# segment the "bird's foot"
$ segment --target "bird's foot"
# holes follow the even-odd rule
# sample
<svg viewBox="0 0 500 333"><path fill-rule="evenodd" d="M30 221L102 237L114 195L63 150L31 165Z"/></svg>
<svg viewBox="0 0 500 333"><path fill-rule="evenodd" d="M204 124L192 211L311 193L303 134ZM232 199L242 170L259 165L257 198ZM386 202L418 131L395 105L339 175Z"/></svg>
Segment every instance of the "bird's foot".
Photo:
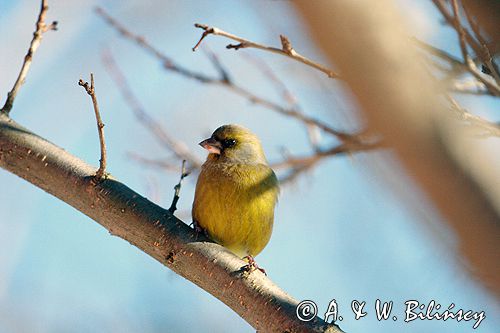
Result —
<svg viewBox="0 0 500 333"><path fill-rule="evenodd" d="M247 272L251 272L257 269L263 273L267 276L265 269L258 266L255 260L251 255L246 255L248 256L243 257L243 261L244 260L248 261L248 264L242 267L242 271L243 270Z"/></svg>
<svg viewBox="0 0 500 333"><path fill-rule="evenodd" d="M194 230L197 234L201 234L208 238L210 238L206 230L199 225L196 221L194 221L190 224L192 225Z"/></svg>

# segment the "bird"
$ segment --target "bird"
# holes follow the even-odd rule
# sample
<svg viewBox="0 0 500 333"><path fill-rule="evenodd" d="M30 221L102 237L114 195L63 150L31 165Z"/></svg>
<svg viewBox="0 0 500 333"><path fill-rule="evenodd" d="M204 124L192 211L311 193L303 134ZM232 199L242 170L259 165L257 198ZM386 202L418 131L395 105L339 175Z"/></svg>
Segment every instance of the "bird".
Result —
<svg viewBox="0 0 500 333"><path fill-rule="evenodd" d="M248 261L246 268L251 270L257 268L265 273L255 262L254 257L258 255L269 242L272 232L274 220L274 212L279 193L279 182L274 172L267 162L261 143L258 137L245 127L233 124L219 126L208 139L203 140L198 144L209 152L207 159L203 164L197 181L192 209L193 224L197 231L202 232L215 242L225 247L239 257Z"/></svg>

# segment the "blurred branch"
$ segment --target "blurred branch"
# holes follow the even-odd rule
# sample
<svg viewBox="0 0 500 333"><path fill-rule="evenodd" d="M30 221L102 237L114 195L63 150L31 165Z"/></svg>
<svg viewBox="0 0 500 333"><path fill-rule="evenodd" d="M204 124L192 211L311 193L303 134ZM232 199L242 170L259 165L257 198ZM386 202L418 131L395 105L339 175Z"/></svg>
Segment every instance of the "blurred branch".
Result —
<svg viewBox="0 0 500 333"><path fill-rule="evenodd" d="M494 96L491 91L487 89L483 82L478 80L474 77L466 81L457 79L457 77L465 73L469 73L469 67L460 60L447 52L417 39L418 38L411 38L415 45L424 51L426 55L431 56L430 64L446 75L445 81L450 91L462 94L485 95ZM432 58L433 56L445 62L449 67L444 66Z"/></svg>
<svg viewBox="0 0 500 333"><path fill-rule="evenodd" d="M171 70L188 78L196 80L202 83L215 84L221 85L234 93L247 99L253 103L263 106L282 115L296 119L305 124L311 124L316 126L322 130L344 141L357 141L356 134L350 134L334 129L327 124L306 115L296 109L284 107L267 99L256 95L245 88L236 84L230 80L227 69L225 69L217 58L212 56L210 59L219 73L219 77L209 77L203 74L191 71L176 64L169 58L150 44L142 37L134 34L104 11L103 9L98 7L96 11L108 24L119 32L124 37L132 41L141 48L151 54L163 63L167 62L169 65L163 68Z"/></svg>
<svg viewBox="0 0 500 333"><path fill-rule="evenodd" d="M176 63L170 58L166 56L147 42L145 38L132 33L112 17L101 7L96 7L95 12L106 21L105 22L115 29L125 38L133 41L144 50L156 58L161 61L163 67L186 77L197 80L201 82L209 82L214 80L214 78L206 76L200 73L191 71L190 69L183 67Z"/></svg>
<svg viewBox="0 0 500 333"><path fill-rule="evenodd" d="M454 30L456 27L455 19L454 17L446 7L445 3L441 0L432 0L432 1L443 17L449 26L450 25ZM474 50L479 50L480 46L468 30L464 30L465 39Z"/></svg>
<svg viewBox="0 0 500 333"><path fill-rule="evenodd" d="M344 143L325 150L318 150L310 155L300 157L288 156L282 161L270 164L272 168L277 170L282 169L289 169L285 172L285 176L279 178L281 184L285 184L295 180L300 173L310 170L326 158L341 155L364 151L364 152L382 148L384 147L381 141L375 140L374 142L361 144L351 143Z"/></svg>
<svg viewBox="0 0 500 333"><path fill-rule="evenodd" d="M402 18L390 0L380 0L374 8L370 0L340 0L334 1L318 0L313 2L307 1L295 1L294 3L311 30L313 36L331 61L337 65L370 124L383 135L388 146L393 147L408 172L425 192L440 211L459 239L460 245L460 254L473 274L498 295L500 291L500 267L497 263L500 257L498 242L500 235L499 215L489 198L467 170L469 165L463 165L456 160L465 159L467 152L452 152L448 141L460 135L453 123L448 121L443 112L435 112L444 108L440 94L444 89L431 79L414 50L407 47L407 40L404 36ZM370 52L357 52L360 45L370 45ZM449 129L445 134L440 130L445 126ZM387 71L387 68L398 68L398 71ZM388 43L380 43L381 39ZM454 136L450 139L446 134Z"/></svg>
<svg viewBox="0 0 500 333"><path fill-rule="evenodd" d="M142 37L131 32L123 25L109 15L101 8L97 8L96 12L112 27L117 30L120 34L151 54L164 64L169 64L165 68L202 83L219 85L248 100L290 118L296 119L305 125L309 134L316 128L339 139L343 143L340 145L344 151L349 147L356 147L350 152L356 152L366 150L373 150L381 145L375 144L359 133L350 134L333 128L325 123L306 115L298 109L297 104L286 107L254 94L242 86L238 85L231 80L229 72L222 64L219 59L213 52L207 51L210 60L218 73L218 77L211 77L185 69L176 64L169 58L150 44ZM166 147L173 152L180 159L187 159L193 167L199 167L201 162L193 163L194 157L186 150L179 151L173 137L169 136L163 129L146 114L138 101L134 96L125 79L109 52L103 56L105 66L111 74L126 99L140 120L161 140L166 143ZM150 159L134 155L134 159L144 164L165 169L172 170L172 166L168 162ZM273 82L280 86L287 99L291 95L285 87L274 74L260 64L259 66L269 78ZM301 170L306 170L304 166L299 167L290 163L291 172L296 174ZM318 160L338 154L324 154L320 152L316 157ZM318 142L311 140L315 150L319 150ZM308 169L318 164L315 162L308 165Z"/></svg>
<svg viewBox="0 0 500 333"><path fill-rule="evenodd" d="M487 96L492 96L491 92L487 90L483 84L475 79L470 80L456 81L451 83L451 86L449 86L449 91L457 93L466 95Z"/></svg>
<svg viewBox="0 0 500 333"><path fill-rule="evenodd" d="M484 84L490 93L495 96L500 96L500 81L496 82L493 78L497 78L500 74L495 72L495 67L493 66L491 56L486 45L481 45L468 30L463 27L460 21L460 15L457 0L451 0L452 14L448 10L442 0L432 0L438 10L439 10L450 26L452 26L457 32L464 65L467 66L468 72L474 76L479 81ZM471 47L477 57L493 71L490 76L484 76L477 67L474 61L467 50L467 44Z"/></svg>
<svg viewBox="0 0 500 333"><path fill-rule="evenodd" d="M269 65L264 61L260 58L251 54L247 53L241 53L243 59L246 59L250 62L268 79L276 86L278 93L282 96L284 101L288 104L290 108L295 108L299 109L297 97L292 93L284 82L280 79Z"/></svg>
<svg viewBox="0 0 500 333"><path fill-rule="evenodd" d="M306 65L317 69L326 74L331 78L339 78L339 75L333 71L301 55L294 50L288 38L284 35L280 35L281 44L281 48L277 48L264 45L245 39L215 27L213 27L203 24L196 23L194 26L203 30L204 30L200 39L197 44L193 47L193 51L197 51L196 50L204 39L206 37L211 34L218 36L222 36L233 40L239 42L239 44L230 44L225 47L228 49L233 49L237 50L243 48L254 48L282 55L300 62Z"/></svg>
<svg viewBox="0 0 500 333"><path fill-rule="evenodd" d="M171 135L154 119L150 116L136 97L129 85L125 77L112 56L110 52L104 52L102 56L103 64L119 89L124 99L132 110L137 120L153 134L160 143L168 150L172 152L175 156L181 160L187 160L189 166L188 170L196 169L200 167L202 163L187 147L185 143L178 140Z"/></svg>
<svg viewBox="0 0 500 333"><path fill-rule="evenodd" d="M472 59L468 53L466 42L466 35L464 27L460 24L460 17L457 0L451 0L454 17L454 25L458 35L460 47L463 59L468 68L469 72L479 81L483 83L492 94L496 96L500 96L500 87L493 82L490 82L489 78L482 75ZM481 58L482 53L481 50L477 51L476 50L476 54Z"/></svg>
<svg viewBox="0 0 500 333"><path fill-rule="evenodd" d="M257 330L263 332L342 332L337 326L325 323L319 316L308 322L298 320L296 314L297 301L282 290L263 274L257 271L241 275L241 269L246 263L220 245L210 242L201 235L196 233L183 222L172 215L169 211L159 207L110 176L98 183L94 184L94 168L65 151L19 125L5 115L0 114L0 167L15 174L72 206L100 224L111 233L129 242L178 274L191 281L226 304Z"/></svg>
<svg viewBox="0 0 500 333"><path fill-rule="evenodd" d="M144 165L146 165L162 169L167 171L174 172L178 172L179 170L178 166L170 162L166 159L162 160L158 159L152 159L141 155L134 152L128 152L127 155L129 158L134 160Z"/></svg>
<svg viewBox="0 0 500 333"><path fill-rule="evenodd" d="M97 126L99 138L101 158L100 159L100 165L95 175L96 180L102 180L105 175L106 164L107 160L107 154L104 135L104 125L101 118L98 105L97 98L95 93L94 76L92 72L90 75L91 83L89 86L88 82L84 82L81 78L78 83L78 84L83 87L92 100Z"/></svg>
<svg viewBox="0 0 500 333"><path fill-rule="evenodd" d="M448 95L447 98L451 105L451 109L458 118L466 122L472 126L477 129L478 134L477 135L481 137L486 137L493 136L500 137L500 126L496 124L490 122L478 116L472 114L465 109L460 106L456 100L452 97Z"/></svg>
<svg viewBox="0 0 500 333"><path fill-rule="evenodd" d="M481 132L480 136L499 136L499 126L493 123L472 114L458 105L458 104L450 95L446 95L446 98L451 102L451 109L458 118ZM450 65L451 69L447 69L439 68L444 72L449 71L449 75L457 76L463 72L467 72L469 69L463 62L452 55L444 51L415 38L412 38L413 42L420 48L432 55L442 59ZM492 95L490 90L487 90L482 82L476 79L472 79L465 81L452 80L451 84L447 82L450 91L462 94L481 95Z"/></svg>
<svg viewBox="0 0 500 333"><path fill-rule="evenodd" d="M41 5L40 12L36 24L36 29L33 36L29 49L25 57L19 74L17 78L11 91L8 92L7 99L4 105L0 111L0 113L9 114L13 106L14 101L20 88L24 83L28 72L32 63L33 56L36 51L41 43L42 37L45 32L51 30L57 30L57 21L53 21L51 24L47 25L45 22L45 17L48 10L47 0L42 0Z"/></svg>
<svg viewBox="0 0 500 333"><path fill-rule="evenodd" d="M467 71L467 66L459 59L447 52L431 45L412 36L411 41L420 48L448 63L450 66L453 73L457 68L463 71Z"/></svg>
<svg viewBox="0 0 500 333"><path fill-rule="evenodd" d="M467 20L473 32L475 37L479 44L481 48L481 56L487 68L487 73L493 77L498 85L500 85L500 70L493 58L489 48L488 49L488 44L484 37L481 34L479 25L473 18L470 12L463 2L462 6Z"/></svg>

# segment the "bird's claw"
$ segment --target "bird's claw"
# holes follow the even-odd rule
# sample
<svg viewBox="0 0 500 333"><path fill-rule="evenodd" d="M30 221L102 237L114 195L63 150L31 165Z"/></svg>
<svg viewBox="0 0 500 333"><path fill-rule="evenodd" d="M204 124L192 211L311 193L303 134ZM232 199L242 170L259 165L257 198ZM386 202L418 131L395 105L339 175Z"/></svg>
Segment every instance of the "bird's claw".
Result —
<svg viewBox="0 0 500 333"><path fill-rule="evenodd" d="M248 255L242 258L247 261L248 261L248 264L242 267L243 270L250 273L251 272L257 269L258 270L262 272L263 274L267 276L265 269L258 266L255 260L251 255Z"/></svg>
<svg viewBox="0 0 500 333"><path fill-rule="evenodd" d="M193 221L192 224L194 230L197 234L201 234L208 238L210 238L206 230L199 225L196 221Z"/></svg>

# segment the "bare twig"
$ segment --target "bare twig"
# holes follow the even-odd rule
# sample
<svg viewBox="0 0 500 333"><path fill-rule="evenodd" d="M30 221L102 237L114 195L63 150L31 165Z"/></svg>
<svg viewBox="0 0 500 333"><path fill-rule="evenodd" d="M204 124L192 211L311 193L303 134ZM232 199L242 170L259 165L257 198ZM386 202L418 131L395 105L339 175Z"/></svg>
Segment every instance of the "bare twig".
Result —
<svg viewBox="0 0 500 333"><path fill-rule="evenodd" d="M424 55L430 58L430 65L442 72L446 76L442 79L450 91L462 94L485 95L494 96L490 90L488 90L484 83L478 80L474 77L469 80L461 80L457 77L465 73L470 73L469 67L460 60L447 52L426 43L415 38L412 38L416 45L425 52ZM436 57L447 63L449 67L443 65L431 57Z"/></svg>
<svg viewBox="0 0 500 333"><path fill-rule="evenodd" d="M299 157L288 156L283 161L271 164L272 169L289 169L285 174L285 176L280 178L280 183L284 184L292 181L301 173L311 169L316 166L327 157L330 157L364 151L370 151L384 147L383 143L379 140L374 140L376 141L361 144L357 143L345 143L337 145L325 150L318 150L310 155Z"/></svg>
<svg viewBox="0 0 500 333"><path fill-rule="evenodd" d="M280 95L282 95L284 100L289 106L293 108L300 109L298 101L296 96L290 91L285 83L278 76L268 64L260 58L254 55L247 53L242 53L243 58L250 60L254 64L256 68L260 70L264 76L274 83Z"/></svg>
<svg viewBox="0 0 500 333"><path fill-rule="evenodd" d="M232 84L234 85L228 86L232 91L241 96L246 98L252 102L266 107L269 109L281 114L298 120L307 125L314 125L316 126L325 132L337 137L343 141L357 141L358 139L356 134L351 134L338 130L334 129L330 126L321 121L308 116L298 110L294 108L287 108L263 98L255 95L245 88Z"/></svg>
<svg viewBox="0 0 500 333"><path fill-rule="evenodd" d="M278 76L267 63L258 57L251 55L247 53L242 53L243 58L249 59L262 73L267 78L275 84L279 93L283 96L284 101L290 106L288 107L300 111L301 109L297 97L289 90L287 86ZM311 145L314 150L318 150L321 139L321 133L318 127L314 124L309 123L305 123L304 127L307 133L308 138Z"/></svg>
<svg viewBox="0 0 500 333"><path fill-rule="evenodd" d="M459 119L464 121L471 125L480 130L479 136L484 137L489 136L493 136L500 137L500 126L490 122L478 116L472 114L468 111L459 105L457 101L450 95L445 95L451 105L451 109Z"/></svg>
<svg viewBox="0 0 500 333"><path fill-rule="evenodd" d="M456 93L472 95L483 96L493 96L489 90L487 90L485 86L480 82L474 78L470 80L463 80L459 81L457 80L453 82L449 88L451 92L456 92Z"/></svg>
<svg viewBox="0 0 500 333"><path fill-rule="evenodd" d="M484 63L488 63L488 59L484 59L484 49L473 37L468 30L464 29L460 22L460 17L457 0L451 0L453 17L448 11L442 1L438 0L433 0L434 3L448 23L453 26L457 33L459 38L460 47L464 63L467 67L469 72L479 81L485 85L492 95L496 96L500 96L500 86L492 78L483 76L470 56L467 49L467 44L469 44L476 54Z"/></svg>
<svg viewBox="0 0 500 333"><path fill-rule="evenodd" d="M96 12L112 27L118 31L120 35L132 41L162 62L168 61L169 66L164 66L165 69L171 70L185 77L207 84L219 85L248 100L283 115L300 121L309 129L314 128L337 137L342 143L338 153L326 153L319 148L319 143L312 139L315 152L309 157L314 161L308 164L303 160L301 165L298 160L289 161L287 168L297 175L301 172L311 168L322 159L342 153L347 153L350 148L352 152L375 149L380 146L380 142L371 142L358 133L352 134L337 130L322 122L306 115L299 110L297 105L286 107L254 94L246 88L237 84L231 79L228 71L213 52L207 51L208 56L214 67L218 72L218 77L211 77L182 68L149 43L142 37L131 32L123 25L113 18L99 7ZM188 168L189 172L199 167L201 162L193 163L196 159L188 150L184 150L184 145L178 143L171 137L147 114L134 96L125 79L108 51L103 57L105 65L120 88L124 97L131 106L139 120L154 133L161 142L180 159L187 159L191 164L192 168ZM171 171L178 169L170 163L163 160L152 159L135 154L128 155L143 164ZM284 49L288 48L286 39L283 39Z"/></svg>
<svg viewBox="0 0 500 333"><path fill-rule="evenodd" d="M181 175L178 183L174 187L174 196L170 207L168 211L173 214L177 209L177 203L180 197L180 192L182 184L183 179L189 175L190 174L186 169L185 165L187 160L183 160L182 162Z"/></svg>
<svg viewBox="0 0 500 333"><path fill-rule="evenodd" d="M178 172L178 166L166 160L160 159L155 159L143 156L135 152L128 152L126 156L133 160L134 160L139 163L145 165L161 169L171 172ZM192 167L190 170L194 170Z"/></svg>
<svg viewBox="0 0 500 333"><path fill-rule="evenodd" d="M195 27L202 29L204 31L199 41L193 48L193 52L198 48L205 37L211 34L225 37L233 40L239 42L239 44L229 44L225 48L237 50L241 48L255 48L282 55L290 58L317 69L324 73L331 78L340 78L338 74L328 68L309 59L303 56L294 50L288 38L284 35L280 35L282 48L271 47L254 42L240 37L215 27L211 27L207 25L196 23Z"/></svg>
<svg viewBox="0 0 500 333"><path fill-rule="evenodd" d="M104 134L104 125L101 118L95 92L94 78L93 73L90 73L91 82L89 87L88 82L84 82L81 78L78 83L78 84L84 88L89 96L91 97L96 118L98 132L99 136L101 157L100 160L100 165L97 171L95 176L97 180L102 180L105 176L105 169L106 167L107 155Z"/></svg>
<svg viewBox="0 0 500 333"><path fill-rule="evenodd" d="M414 37L410 39L416 45L420 48L441 59L449 63L452 68L462 68L464 71L468 69L463 62L459 59L447 52L431 45Z"/></svg>
<svg viewBox="0 0 500 333"><path fill-rule="evenodd" d="M488 43L482 35L480 31L480 28L478 24L472 17L469 11L466 7L464 3L462 3L463 10L465 14L467 20L473 32L476 39L481 48L479 56L481 58L488 70L488 74L493 77L498 85L500 85L500 70L494 60L488 47Z"/></svg>
<svg viewBox="0 0 500 333"><path fill-rule="evenodd" d="M111 54L110 52L104 52L102 58L105 67L118 87L123 97L130 107L139 122L149 130L166 149L170 151L178 158L182 160L187 160L189 166L189 170L200 168L202 162L193 154L190 151L184 143L176 139L171 135L154 119L147 112L134 94L127 81Z"/></svg>
<svg viewBox="0 0 500 333"><path fill-rule="evenodd" d="M490 75L496 80L496 84L500 85L498 76L500 76L500 70L497 65L493 60L486 41L480 32L479 25L473 19L462 1L461 3L468 22L474 33L474 35L462 26L462 31L463 37L469 46L473 49L475 54L486 66L491 71ZM442 0L432 0L435 5L449 25L453 27L456 31L456 15L451 14ZM455 12L455 4L452 2L452 12ZM456 8L458 13L458 3Z"/></svg>
<svg viewBox="0 0 500 333"><path fill-rule="evenodd" d="M485 85L489 91L496 96L500 96L500 87L493 82L491 82L489 78L483 77L472 59L469 55L467 50L465 29L463 27L460 22L460 17L459 13L457 0L452 0L452 6L454 15L454 19L455 29L457 32L459 37L460 47L464 61L468 68L470 73ZM478 55L482 54L480 51Z"/></svg>
<svg viewBox="0 0 500 333"><path fill-rule="evenodd" d="M29 49L25 57L19 74L17 78L11 91L8 92L7 99L4 105L0 111L0 113L9 114L13 106L14 101L17 94L21 86L24 84L26 77L31 65L33 56L36 51L41 43L42 37L45 32L49 30L57 30L57 21L53 21L51 24L47 25L45 22L45 17L48 9L47 0L42 0L40 12L36 24L36 29L33 36Z"/></svg>
<svg viewBox="0 0 500 333"><path fill-rule="evenodd" d="M112 17L101 7L96 7L95 12L106 21L105 22L115 29L124 37L130 40L132 40L143 49L161 61L163 67L187 77L203 82L208 82L214 80L214 78L193 71L174 62L174 60L166 56L161 52L146 41L144 37L132 33Z"/></svg>
<svg viewBox="0 0 500 333"><path fill-rule="evenodd" d="M436 7L449 25L454 28L455 28L455 20L454 16L450 13L443 2L443 0L432 0ZM480 50L480 46L474 38L469 32L468 30L464 30L464 32L465 38L471 47L476 51Z"/></svg>
<svg viewBox="0 0 500 333"><path fill-rule="evenodd" d="M219 78L215 81L221 82L228 85L232 85L233 84L233 80L231 80L228 70L224 67L219 59L219 58L209 47L205 46L203 50L206 55L219 74Z"/></svg>
<svg viewBox="0 0 500 333"><path fill-rule="evenodd" d="M455 77L466 72L471 74L471 66L445 51L435 47L413 37L411 40L420 48L429 54L442 60L449 64L450 68L445 68L436 62L431 64L444 72L449 77ZM483 78L473 61L472 62L472 67L475 72L474 77L474 81L477 83L468 86L476 88L475 90L466 89L462 89L463 84L461 84L455 80L452 83L451 89L456 92L465 94L488 95L495 96L494 91L488 89L488 86L483 82ZM496 64L493 60L485 44L483 47L483 60L487 67L491 76L496 80L498 76L498 72ZM478 81L478 75L482 77Z"/></svg>
<svg viewBox="0 0 500 333"><path fill-rule="evenodd" d="M349 134L332 128L331 126L313 118L305 115L296 109L284 107L280 105L254 94L247 89L234 83L228 79L227 70L223 71L220 70L221 66L220 62L213 64L219 70L220 78L209 77L203 74L191 71L176 64L169 58L149 43L142 37L131 32L123 25L109 15L101 8L97 8L96 11L109 25L115 29L124 37L132 41L162 62L163 64L168 63L168 66L164 66L165 69L171 70L188 78L196 80L202 83L222 85L234 93L243 97L256 104L258 104L278 113L298 120L306 124L311 124L328 133L337 137L343 141L358 141L356 134Z"/></svg>

